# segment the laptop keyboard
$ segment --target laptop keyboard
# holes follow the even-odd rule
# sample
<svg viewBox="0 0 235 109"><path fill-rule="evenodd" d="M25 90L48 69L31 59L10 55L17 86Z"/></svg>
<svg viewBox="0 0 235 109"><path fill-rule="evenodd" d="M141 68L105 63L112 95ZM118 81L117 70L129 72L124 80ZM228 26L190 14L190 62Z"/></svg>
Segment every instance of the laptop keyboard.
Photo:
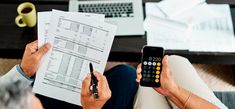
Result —
<svg viewBox="0 0 235 109"><path fill-rule="evenodd" d="M93 13L104 14L105 14L106 19L107 18L112 18L129 17L134 17L133 6L134 5L130 2L131 3L104 3L88 4L79 4L78 9L79 7L79 12Z"/></svg>

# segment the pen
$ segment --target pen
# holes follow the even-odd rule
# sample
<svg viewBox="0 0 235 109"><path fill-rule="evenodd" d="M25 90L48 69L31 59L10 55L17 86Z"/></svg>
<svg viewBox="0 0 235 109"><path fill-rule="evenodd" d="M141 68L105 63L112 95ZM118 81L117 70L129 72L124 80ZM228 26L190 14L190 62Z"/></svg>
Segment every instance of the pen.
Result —
<svg viewBox="0 0 235 109"><path fill-rule="evenodd" d="M89 63L90 70L91 76L91 84L92 90L91 88L92 94L95 100L96 100L99 98L98 94L97 85L97 80L93 73L93 67L92 63Z"/></svg>

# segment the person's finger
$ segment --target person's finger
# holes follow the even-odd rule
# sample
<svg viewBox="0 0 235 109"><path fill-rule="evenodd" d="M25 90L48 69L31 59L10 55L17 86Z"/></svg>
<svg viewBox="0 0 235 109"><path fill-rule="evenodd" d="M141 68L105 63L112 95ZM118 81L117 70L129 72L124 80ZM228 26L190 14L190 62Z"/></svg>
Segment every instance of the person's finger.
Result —
<svg viewBox="0 0 235 109"><path fill-rule="evenodd" d="M140 63L137 67L137 71L141 72L142 68L141 70L141 65Z"/></svg>
<svg viewBox="0 0 235 109"><path fill-rule="evenodd" d="M142 68L141 69L141 65L140 63L137 67L136 73L139 74L141 74Z"/></svg>
<svg viewBox="0 0 235 109"><path fill-rule="evenodd" d="M94 76L96 77L98 81L97 85L98 95L100 96L104 96L102 95L106 93L103 91L107 90L104 88L106 88L106 84L104 83L105 79L105 77L99 73L98 72L94 72Z"/></svg>
<svg viewBox="0 0 235 109"><path fill-rule="evenodd" d="M42 57L43 56L47 53L51 46L48 42L47 44L45 44L40 48L38 50L35 54L38 58L40 60Z"/></svg>
<svg viewBox="0 0 235 109"><path fill-rule="evenodd" d="M81 94L84 95L88 95L86 94L90 93L90 88L91 76L92 75L88 74L85 79L84 79L82 83L82 87Z"/></svg>
<svg viewBox="0 0 235 109"><path fill-rule="evenodd" d="M163 73L166 72L170 71L169 70L168 66L169 68L168 63L168 55L165 55L162 61L162 65L163 63L162 68L163 66L162 71Z"/></svg>
<svg viewBox="0 0 235 109"><path fill-rule="evenodd" d="M96 78L98 82L99 83L103 81L102 79L102 75L99 73L95 71L94 73L93 73Z"/></svg>
<svg viewBox="0 0 235 109"><path fill-rule="evenodd" d="M98 92L99 96L100 96L105 99L109 99L111 96L111 91L108 84L107 78L104 76L102 76L102 81L103 81L98 89L99 90L99 94Z"/></svg>
<svg viewBox="0 0 235 109"><path fill-rule="evenodd" d="M37 45L38 41L36 41L38 40L34 41L30 43L29 43L26 45L24 54L28 56L29 55L34 54L32 53L36 52L37 48ZM36 44L36 48L35 46Z"/></svg>
<svg viewBox="0 0 235 109"><path fill-rule="evenodd" d="M36 40L32 42L31 41L30 45L35 46L39 45L38 44L38 40Z"/></svg>
<svg viewBox="0 0 235 109"><path fill-rule="evenodd" d="M140 82L140 80L142 77L141 73L142 69L141 70L141 65L140 63L137 67L136 73L137 79L136 77L136 82Z"/></svg>
<svg viewBox="0 0 235 109"><path fill-rule="evenodd" d="M29 45L29 49L34 50L36 51L38 48L38 41L36 40L28 44Z"/></svg>
<svg viewBox="0 0 235 109"><path fill-rule="evenodd" d="M142 75L140 73L138 76L137 74L136 82L138 82L139 83L142 77Z"/></svg>
<svg viewBox="0 0 235 109"><path fill-rule="evenodd" d="M104 75L103 78L103 83L106 89L109 89L109 85L106 77Z"/></svg>

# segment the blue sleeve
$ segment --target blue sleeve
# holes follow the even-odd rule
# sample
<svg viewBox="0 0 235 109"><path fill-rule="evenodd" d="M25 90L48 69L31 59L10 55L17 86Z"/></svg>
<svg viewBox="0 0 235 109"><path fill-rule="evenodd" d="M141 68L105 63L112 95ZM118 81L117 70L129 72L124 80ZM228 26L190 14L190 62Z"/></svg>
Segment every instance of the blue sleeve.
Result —
<svg viewBox="0 0 235 109"><path fill-rule="evenodd" d="M19 65L16 65L16 68L19 73L25 78L30 81L34 81L34 78L31 78L26 75Z"/></svg>

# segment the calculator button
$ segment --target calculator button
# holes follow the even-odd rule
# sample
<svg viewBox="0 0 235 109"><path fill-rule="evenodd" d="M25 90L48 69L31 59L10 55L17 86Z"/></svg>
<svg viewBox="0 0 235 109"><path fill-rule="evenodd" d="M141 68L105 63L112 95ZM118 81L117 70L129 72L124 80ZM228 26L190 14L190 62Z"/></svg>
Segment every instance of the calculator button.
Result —
<svg viewBox="0 0 235 109"><path fill-rule="evenodd" d="M157 66L161 66L161 63L159 62L158 61Z"/></svg>
<svg viewBox="0 0 235 109"><path fill-rule="evenodd" d="M148 67L144 66L143 65L143 69L146 69Z"/></svg>
<svg viewBox="0 0 235 109"><path fill-rule="evenodd" d="M156 70L160 71L158 70L162 69L160 67L156 67Z"/></svg>
<svg viewBox="0 0 235 109"><path fill-rule="evenodd" d="M142 64L147 65L147 61L143 61L145 62Z"/></svg>
<svg viewBox="0 0 235 109"><path fill-rule="evenodd" d="M160 74L160 71L156 71L156 74Z"/></svg>
<svg viewBox="0 0 235 109"><path fill-rule="evenodd" d="M149 78L152 76L149 74L146 76Z"/></svg>
<svg viewBox="0 0 235 109"><path fill-rule="evenodd" d="M154 77L158 78L161 76L157 75Z"/></svg>
<svg viewBox="0 0 235 109"><path fill-rule="evenodd" d="M159 79L155 79L155 82L158 83L159 81Z"/></svg>
<svg viewBox="0 0 235 109"><path fill-rule="evenodd" d="M143 78L143 81L146 81L146 78Z"/></svg>
<svg viewBox="0 0 235 109"><path fill-rule="evenodd" d="M151 67L152 63L153 62L148 62L148 66L149 64Z"/></svg>
<svg viewBox="0 0 235 109"><path fill-rule="evenodd" d="M143 77L146 77L146 74L143 74Z"/></svg>
<svg viewBox="0 0 235 109"><path fill-rule="evenodd" d="M152 65L155 66L156 66L156 62L153 62Z"/></svg>
<svg viewBox="0 0 235 109"><path fill-rule="evenodd" d="M148 78L143 78L143 80L148 82L149 81L151 80Z"/></svg>

